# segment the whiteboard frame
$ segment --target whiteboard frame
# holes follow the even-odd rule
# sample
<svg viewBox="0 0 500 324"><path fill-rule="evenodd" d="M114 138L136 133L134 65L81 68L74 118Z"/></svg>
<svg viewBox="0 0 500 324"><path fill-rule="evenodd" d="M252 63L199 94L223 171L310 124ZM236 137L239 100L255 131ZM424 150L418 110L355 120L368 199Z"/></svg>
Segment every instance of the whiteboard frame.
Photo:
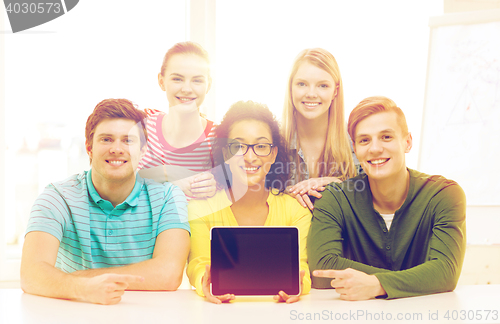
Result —
<svg viewBox="0 0 500 324"><path fill-rule="evenodd" d="M430 17L429 22L429 26L431 29L433 28L450 25L467 24L471 24L486 23L491 22L500 21L500 8L498 9L493 9L473 11L456 13L452 13L439 16ZM432 35L432 29L431 32Z"/></svg>

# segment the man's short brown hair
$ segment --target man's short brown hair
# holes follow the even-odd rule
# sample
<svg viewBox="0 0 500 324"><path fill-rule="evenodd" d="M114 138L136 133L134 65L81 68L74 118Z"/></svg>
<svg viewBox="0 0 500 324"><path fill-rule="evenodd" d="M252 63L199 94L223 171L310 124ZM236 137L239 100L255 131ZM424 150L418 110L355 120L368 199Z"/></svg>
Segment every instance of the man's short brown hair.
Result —
<svg viewBox="0 0 500 324"><path fill-rule="evenodd" d="M92 147L93 139L96 128L99 123L105 119L110 119L119 118L131 120L137 123L139 127L141 149L147 142L146 120L147 114L143 111L139 110L132 102L126 99L106 99L98 103L91 115L88 117L85 130L86 146Z"/></svg>
<svg viewBox="0 0 500 324"><path fill-rule="evenodd" d="M395 112L397 116L397 121L401 129L404 137L408 134L408 128L405 116L402 110L396 105L394 101L386 97L380 96L372 96L364 99L354 108L350 114L348 122L348 132L352 140L355 141L355 133L357 124L363 120L371 115L381 112Z"/></svg>

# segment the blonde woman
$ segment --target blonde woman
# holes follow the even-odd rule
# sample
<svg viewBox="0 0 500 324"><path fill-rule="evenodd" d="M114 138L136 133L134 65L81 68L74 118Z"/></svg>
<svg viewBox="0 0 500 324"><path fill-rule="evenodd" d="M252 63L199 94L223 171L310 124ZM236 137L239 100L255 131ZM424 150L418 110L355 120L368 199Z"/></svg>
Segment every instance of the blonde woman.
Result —
<svg viewBox="0 0 500 324"><path fill-rule="evenodd" d="M333 182L340 182L357 175L356 165L357 160L352 150L346 128L344 117L343 85L338 65L332 54L321 48L303 50L295 59L288 82L283 114L283 134L287 145L290 150L291 164L291 185L288 189L289 193L296 198L303 207L314 208L310 196L320 199L321 193L327 184Z"/></svg>

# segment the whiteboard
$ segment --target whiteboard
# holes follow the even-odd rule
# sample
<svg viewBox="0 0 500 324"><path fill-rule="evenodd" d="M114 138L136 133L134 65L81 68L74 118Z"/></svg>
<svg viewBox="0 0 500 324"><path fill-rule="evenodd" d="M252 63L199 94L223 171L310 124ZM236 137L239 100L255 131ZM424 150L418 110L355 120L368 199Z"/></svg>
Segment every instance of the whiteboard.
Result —
<svg viewBox="0 0 500 324"><path fill-rule="evenodd" d="M500 205L500 10L490 10L433 17L430 21L430 40L428 66L420 151L419 158L419 170L429 174L439 174L458 182L464 190L467 198L467 205Z"/></svg>

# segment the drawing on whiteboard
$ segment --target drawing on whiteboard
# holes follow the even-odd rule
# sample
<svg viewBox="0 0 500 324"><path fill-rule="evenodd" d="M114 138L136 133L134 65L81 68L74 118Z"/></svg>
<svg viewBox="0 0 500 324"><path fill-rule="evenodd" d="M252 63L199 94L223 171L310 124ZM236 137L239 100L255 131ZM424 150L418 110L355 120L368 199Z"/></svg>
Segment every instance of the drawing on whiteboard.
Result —
<svg viewBox="0 0 500 324"><path fill-rule="evenodd" d="M451 53L451 59L448 63L448 72L456 78L453 82L457 86L456 101L451 111L446 125L469 124L486 122L487 117L492 107L499 105L500 63L498 59L498 49L493 40L484 38L484 35L478 35L477 31L473 32L470 28L469 31L463 34L464 38L451 38L451 43L449 48ZM462 33L464 27L460 27L456 34ZM461 89L459 85L465 83Z"/></svg>
<svg viewBox="0 0 500 324"><path fill-rule="evenodd" d="M479 123L483 122L480 112L474 99L472 95L468 85L466 85L464 89L461 93L453 109L447 122L447 125L449 125Z"/></svg>

